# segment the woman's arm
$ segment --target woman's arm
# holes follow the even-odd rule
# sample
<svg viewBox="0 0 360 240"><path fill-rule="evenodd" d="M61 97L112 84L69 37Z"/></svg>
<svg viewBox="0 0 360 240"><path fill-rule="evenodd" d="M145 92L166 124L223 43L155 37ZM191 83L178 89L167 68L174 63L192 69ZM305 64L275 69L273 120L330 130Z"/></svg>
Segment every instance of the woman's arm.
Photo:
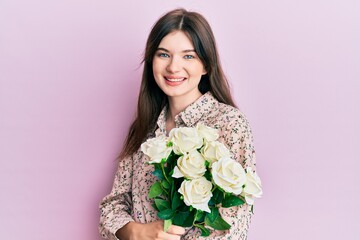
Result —
<svg viewBox="0 0 360 240"><path fill-rule="evenodd" d="M101 202L99 207L100 207L101 212L99 228L100 233L103 238L111 240L117 240L115 233L121 228L128 223L134 221L131 215L132 204L131 195L132 169L132 159L133 158L129 157L124 159L119 162L112 189L110 194L105 197Z"/></svg>
<svg viewBox="0 0 360 240"><path fill-rule="evenodd" d="M170 226L167 232L162 231L164 228L163 221L156 221L149 223L144 224L133 222L129 222L123 227L117 231L116 235L118 239L125 240L181 240L181 235L185 233L185 229L181 227L173 225Z"/></svg>
<svg viewBox="0 0 360 240"><path fill-rule="evenodd" d="M135 222L131 216L132 205L131 188L133 168L132 166L133 158L126 158L119 162L119 165L115 177L111 193L104 198L100 203L101 215L100 219L99 230L103 238L111 240L153 240L157 239L176 240L180 240L180 236L186 232L184 228L176 226L171 226L166 233L162 230L164 229L163 221L157 221L144 224Z"/></svg>

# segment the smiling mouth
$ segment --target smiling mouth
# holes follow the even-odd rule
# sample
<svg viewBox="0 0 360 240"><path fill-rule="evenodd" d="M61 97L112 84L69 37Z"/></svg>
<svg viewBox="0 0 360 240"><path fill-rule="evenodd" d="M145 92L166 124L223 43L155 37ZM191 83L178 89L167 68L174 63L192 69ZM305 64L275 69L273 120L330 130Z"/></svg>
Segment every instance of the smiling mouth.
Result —
<svg viewBox="0 0 360 240"><path fill-rule="evenodd" d="M165 77L166 80L170 82L180 82L185 80L187 78L171 78Z"/></svg>

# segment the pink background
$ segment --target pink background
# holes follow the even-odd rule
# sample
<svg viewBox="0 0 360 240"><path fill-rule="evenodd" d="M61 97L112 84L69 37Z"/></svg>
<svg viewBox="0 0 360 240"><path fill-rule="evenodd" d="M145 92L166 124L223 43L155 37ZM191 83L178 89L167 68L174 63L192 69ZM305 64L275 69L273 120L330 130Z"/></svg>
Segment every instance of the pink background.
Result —
<svg viewBox="0 0 360 240"><path fill-rule="evenodd" d="M115 160L134 113L141 73L140 63L146 39L152 25L163 12L180 6L203 13L211 24L217 39L223 65L231 83L235 100L250 120L255 137L259 173L263 181L265 196L256 202L255 212L248 239L290 239L294 240L313 239L360 239L359 143L360 129L359 95L360 87L360 2L356 0L337 0L209 1L175 1L167 0L135 1L35 0L31 1L1 0L0 7L0 239L59 240L85 239L99 240L97 226L99 217L98 202L110 191L116 166Z"/></svg>

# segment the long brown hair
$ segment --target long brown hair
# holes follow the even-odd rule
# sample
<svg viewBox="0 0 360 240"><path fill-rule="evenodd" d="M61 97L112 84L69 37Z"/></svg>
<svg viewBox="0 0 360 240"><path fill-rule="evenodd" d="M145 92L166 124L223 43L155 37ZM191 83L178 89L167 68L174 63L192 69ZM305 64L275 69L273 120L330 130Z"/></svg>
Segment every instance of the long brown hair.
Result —
<svg viewBox="0 0 360 240"><path fill-rule="evenodd" d="M177 30L181 30L191 39L197 54L206 68L207 74L202 76L198 87L202 95L209 90L218 101L236 107L230 93L228 82L223 72L220 62L213 33L210 26L204 17L200 14L196 12L191 12L184 9L176 9L167 13L158 20L153 27L147 40L143 62L144 66L138 101L137 112L136 117L130 128L122 151L119 157L121 159L131 155L136 152L149 133L155 129L157 119L161 111L166 105L168 101L167 97L155 82L152 69L152 62L156 51L162 39L169 33Z"/></svg>

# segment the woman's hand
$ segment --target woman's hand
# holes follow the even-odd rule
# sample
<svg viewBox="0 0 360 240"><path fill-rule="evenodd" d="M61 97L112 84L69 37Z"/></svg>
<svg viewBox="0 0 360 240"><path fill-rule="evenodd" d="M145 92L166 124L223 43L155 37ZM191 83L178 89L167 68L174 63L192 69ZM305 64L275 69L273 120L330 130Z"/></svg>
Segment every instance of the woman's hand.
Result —
<svg viewBox="0 0 360 240"><path fill-rule="evenodd" d="M169 228L167 232L164 232L164 225L163 221L158 221L150 223L142 224L143 223L130 222L116 232L117 237L122 240L180 240L181 235L185 233L185 229L183 227L172 225Z"/></svg>

